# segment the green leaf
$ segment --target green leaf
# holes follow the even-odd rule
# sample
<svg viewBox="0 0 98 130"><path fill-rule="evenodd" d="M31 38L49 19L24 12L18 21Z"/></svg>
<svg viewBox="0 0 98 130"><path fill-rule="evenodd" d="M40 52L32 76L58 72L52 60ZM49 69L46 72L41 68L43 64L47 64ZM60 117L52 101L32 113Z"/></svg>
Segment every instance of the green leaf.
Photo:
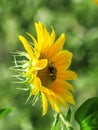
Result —
<svg viewBox="0 0 98 130"><path fill-rule="evenodd" d="M12 111L12 109L10 108L4 108L0 109L0 119L7 115L8 113Z"/></svg>
<svg viewBox="0 0 98 130"><path fill-rule="evenodd" d="M81 130L98 130L98 97L93 97L95 98L91 98L84 102L78 109L75 114L75 118L78 123L79 123Z"/></svg>
<svg viewBox="0 0 98 130"><path fill-rule="evenodd" d="M98 130L98 111L97 112L90 114L86 119L85 117L85 121L84 119L81 126L83 130Z"/></svg>

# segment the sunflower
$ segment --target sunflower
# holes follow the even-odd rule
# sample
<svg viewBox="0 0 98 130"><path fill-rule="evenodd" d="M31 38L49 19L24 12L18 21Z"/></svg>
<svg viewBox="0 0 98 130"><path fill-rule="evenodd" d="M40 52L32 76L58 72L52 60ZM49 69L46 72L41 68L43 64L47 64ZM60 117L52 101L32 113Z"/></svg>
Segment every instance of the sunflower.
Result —
<svg viewBox="0 0 98 130"><path fill-rule="evenodd" d="M74 105L75 103L72 92L74 91L74 90L73 86L69 83L68 84L67 80L72 80L76 79L77 75L76 73L70 70L68 70L69 65L70 66L72 58L72 53L66 50L62 50L64 43L66 38L64 34L61 34L59 38L56 41L55 38L55 32L53 27L50 29L52 29L51 33L49 33L44 25L40 22L36 23L35 22L35 26L37 35L37 39L34 38L34 36L28 33L27 33L33 42L29 42L25 37L19 35L19 38L23 45L26 51L25 53L21 53L21 55L25 56L27 59L22 66L23 72L21 75L26 78L30 85L30 95L38 95L40 92L40 96L42 100L42 106L43 110L42 114L44 115L47 113L48 107L48 100L51 105L53 110L54 110L58 113L62 112L60 107L61 105L65 107L67 106L67 103L73 104Z"/></svg>

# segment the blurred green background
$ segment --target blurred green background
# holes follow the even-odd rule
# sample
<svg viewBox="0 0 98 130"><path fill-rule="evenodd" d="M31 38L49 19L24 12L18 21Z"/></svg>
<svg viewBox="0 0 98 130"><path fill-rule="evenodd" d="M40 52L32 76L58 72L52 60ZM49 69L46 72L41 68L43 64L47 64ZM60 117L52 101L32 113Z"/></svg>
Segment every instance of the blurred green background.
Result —
<svg viewBox="0 0 98 130"><path fill-rule="evenodd" d="M93 0L0 0L0 75L1 73L0 80L0 108L10 107L14 110L4 118L5 119L0 120L0 130L50 130L51 125L53 121L53 113L50 106L46 116L42 117L41 114L42 110L40 100L36 105L32 107L30 100L26 105L25 103L29 93L15 89L23 86L20 84L14 84L11 76L13 73L9 68L14 65L13 62L13 57L11 52L18 50L24 50L18 38L19 33L26 36L25 31L35 35L36 37L35 31L34 22L40 21L45 24L49 31L51 31L51 25L54 27L57 35L57 37L63 32L66 34L67 38L64 48L70 50L74 55L71 67L71 69L78 73L78 79L72 83L76 90L74 94L76 101L76 106L71 108L74 112L80 105L82 103L87 99L91 97L98 96L98 5L95 4ZM74 122L73 118L72 121L74 128L78 130L78 125Z"/></svg>

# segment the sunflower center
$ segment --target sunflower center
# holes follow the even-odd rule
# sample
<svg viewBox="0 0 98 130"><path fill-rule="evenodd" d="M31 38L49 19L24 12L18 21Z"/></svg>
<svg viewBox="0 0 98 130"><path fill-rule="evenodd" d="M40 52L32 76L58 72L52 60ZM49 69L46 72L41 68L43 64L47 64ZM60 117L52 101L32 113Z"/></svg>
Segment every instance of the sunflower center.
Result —
<svg viewBox="0 0 98 130"><path fill-rule="evenodd" d="M48 63L46 67L44 69L40 70L39 70L37 75L40 79L42 83L43 86L48 87L50 86L52 82L56 79L57 69L55 67L53 62L48 59ZM46 58L46 56L41 55L40 58L41 59Z"/></svg>

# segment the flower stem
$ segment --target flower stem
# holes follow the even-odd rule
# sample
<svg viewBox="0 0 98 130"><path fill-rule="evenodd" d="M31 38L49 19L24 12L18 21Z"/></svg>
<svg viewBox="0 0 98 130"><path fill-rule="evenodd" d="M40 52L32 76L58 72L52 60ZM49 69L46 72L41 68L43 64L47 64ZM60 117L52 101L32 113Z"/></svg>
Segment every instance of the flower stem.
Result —
<svg viewBox="0 0 98 130"><path fill-rule="evenodd" d="M60 117L62 124L63 122L63 126L65 126L66 130L74 130L71 126L70 122L67 120L66 121L66 117L61 113L60 112L59 119Z"/></svg>

